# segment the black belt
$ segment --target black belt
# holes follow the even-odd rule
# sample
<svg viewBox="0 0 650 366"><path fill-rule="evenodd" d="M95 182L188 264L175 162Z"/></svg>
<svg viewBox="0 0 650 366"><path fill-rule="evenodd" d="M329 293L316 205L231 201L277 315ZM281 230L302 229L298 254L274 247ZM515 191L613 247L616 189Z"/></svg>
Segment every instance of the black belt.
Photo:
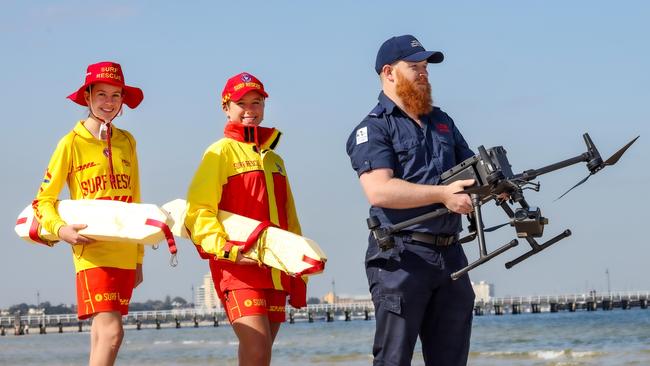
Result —
<svg viewBox="0 0 650 366"><path fill-rule="evenodd" d="M458 242L458 235L451 235L441 234L435 235L426 233L418 232L400 232L399 235L406 239L410 239L413 244L444 247L449 246Z"/></svg>

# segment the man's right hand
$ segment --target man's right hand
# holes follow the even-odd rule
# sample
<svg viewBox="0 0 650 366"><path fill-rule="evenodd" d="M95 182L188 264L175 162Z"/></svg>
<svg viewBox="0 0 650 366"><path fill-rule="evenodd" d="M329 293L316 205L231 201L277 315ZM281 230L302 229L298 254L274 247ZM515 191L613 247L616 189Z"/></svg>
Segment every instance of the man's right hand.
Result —
<svg viewBox="0 0 650 366"><path fill-rule="evenodd" d="M474 184L474 179L468 179L466 180L461 180L453 182L446 186L443 200L443 204L451 211L460 214L468 214L474 211L469 195L465 194L456 194L461 191L466 187Z"/></svg>
<svg viewBox="0 0 650 366"><path fill-rule="evenodd" d="M83 236L77 232L84 229L88 226L84 224L73 224L71 225L66 225L61 227L58 232L58 236L60 239L73 245L82 244L86 244L94 242L94 240L90 238Z"/></svg>

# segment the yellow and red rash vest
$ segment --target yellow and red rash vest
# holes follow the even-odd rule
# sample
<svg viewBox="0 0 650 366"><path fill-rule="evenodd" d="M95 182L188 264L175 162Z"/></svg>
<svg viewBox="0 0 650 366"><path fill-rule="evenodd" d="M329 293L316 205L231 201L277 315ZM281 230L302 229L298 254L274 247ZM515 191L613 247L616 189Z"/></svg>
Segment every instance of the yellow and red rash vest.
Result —
<svg viewBox="0 0 650 366"><path fill-rule="evenodd" d="M188 191L185 225L202 258L210 259L210 266L220 294L228 290L248 288L263 289L276 289L289 292L291 306L298 307L304 306L306 299L306 277L292 277L277 269L264 266L234 264L237 254L237 245L226 254L224 250L228 237L217 217L218 210L221 209L260 221L269 221L281 228L300 235L301 231L283 160L274 150L278 143L281 133L275 129L230 122L225 125L224 137L207 148Z"/></svg>
<svg viewBox="0 0 650 366"><path fill-rule="evenodd" d="M82 222L66 223L59 215L54 205L62 189L67 183L71 199L101 199L118 200L126 202L140 202L139 172L135 140L129 132L112 127L111 147L113 160L113 170L115 179L111 183L108 156L108 149L106 141L97 139L83 126L83 121L79 121L71 132L60 140L51 158L38 194L32 204L35 216L47 231L56 235L61 227L68 224L83 224ZM103 267L110 267L126 269L135 269L137 263L142 263L144 252L143 246L139 245L98 241L90 244L72 246L76 272L90 268Z"/></svg>

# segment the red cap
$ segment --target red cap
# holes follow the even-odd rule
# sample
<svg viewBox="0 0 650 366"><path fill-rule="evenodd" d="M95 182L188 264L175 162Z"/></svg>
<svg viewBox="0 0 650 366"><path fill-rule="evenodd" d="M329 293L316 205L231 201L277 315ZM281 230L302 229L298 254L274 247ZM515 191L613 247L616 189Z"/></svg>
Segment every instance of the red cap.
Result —
<svg viewBox="0 0 650 366"><path fill-rule="evenodd" d="M245 72L243 72L230 78L226 83L222 92L222 105L226 104L230 101L238 101L247 93L251 91L258 91L265 99L269 95L265 92L263 83L253 75Z"/></svg>
<svg viewBox="0 0 650 366"><path fill-rule="evenodd" d="M67 97L76 103L83 106L87 106L84 96L84 93L91 84L98 83L105 83L120 87L123 89L123 102L132 109L136 108L140 104L143 99L143 93L141 89L125 85L124 76L121 67L118 63L110 62L99 62L88 66L84 84L78 90Z"/></svg>

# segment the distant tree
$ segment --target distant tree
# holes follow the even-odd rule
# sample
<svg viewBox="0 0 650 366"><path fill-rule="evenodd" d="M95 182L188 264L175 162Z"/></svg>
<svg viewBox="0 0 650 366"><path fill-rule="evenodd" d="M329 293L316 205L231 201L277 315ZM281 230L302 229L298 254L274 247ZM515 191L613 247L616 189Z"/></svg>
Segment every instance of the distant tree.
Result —
<svg viewBox="0 0 650 366"><path fill-rule="evenodd" d="M43 309L45 314L69 314L76 313L76 309L74 307L70 307L64 304L60 304L55 306L50 304L50 302L44 302L40 304L42 309Z"/></svg>
<svg viewBox="0 0 650 366"><path fill-rule="evenodd" d="M21 304L14 305L12 306L8 309L9 313L13 315L14 314L17 312L20 312L20 314L27 314L30 306L29 305L25 303L21 303Z"/></svg>
<svg viewBox="0 0 650 366"><path fill-rule="evenodd" d="M176 308L182 308L187 306L187 302L184 298L180 297L176 296L178 297L174 297L171 302L172 306Z"/></svg>
<svg viewBox="0 0 650 366"><path fill-rule="evenodd" d="M313 297L309 297L307 301L307 304L320 304L321 302L319 298Z"/></svg>

